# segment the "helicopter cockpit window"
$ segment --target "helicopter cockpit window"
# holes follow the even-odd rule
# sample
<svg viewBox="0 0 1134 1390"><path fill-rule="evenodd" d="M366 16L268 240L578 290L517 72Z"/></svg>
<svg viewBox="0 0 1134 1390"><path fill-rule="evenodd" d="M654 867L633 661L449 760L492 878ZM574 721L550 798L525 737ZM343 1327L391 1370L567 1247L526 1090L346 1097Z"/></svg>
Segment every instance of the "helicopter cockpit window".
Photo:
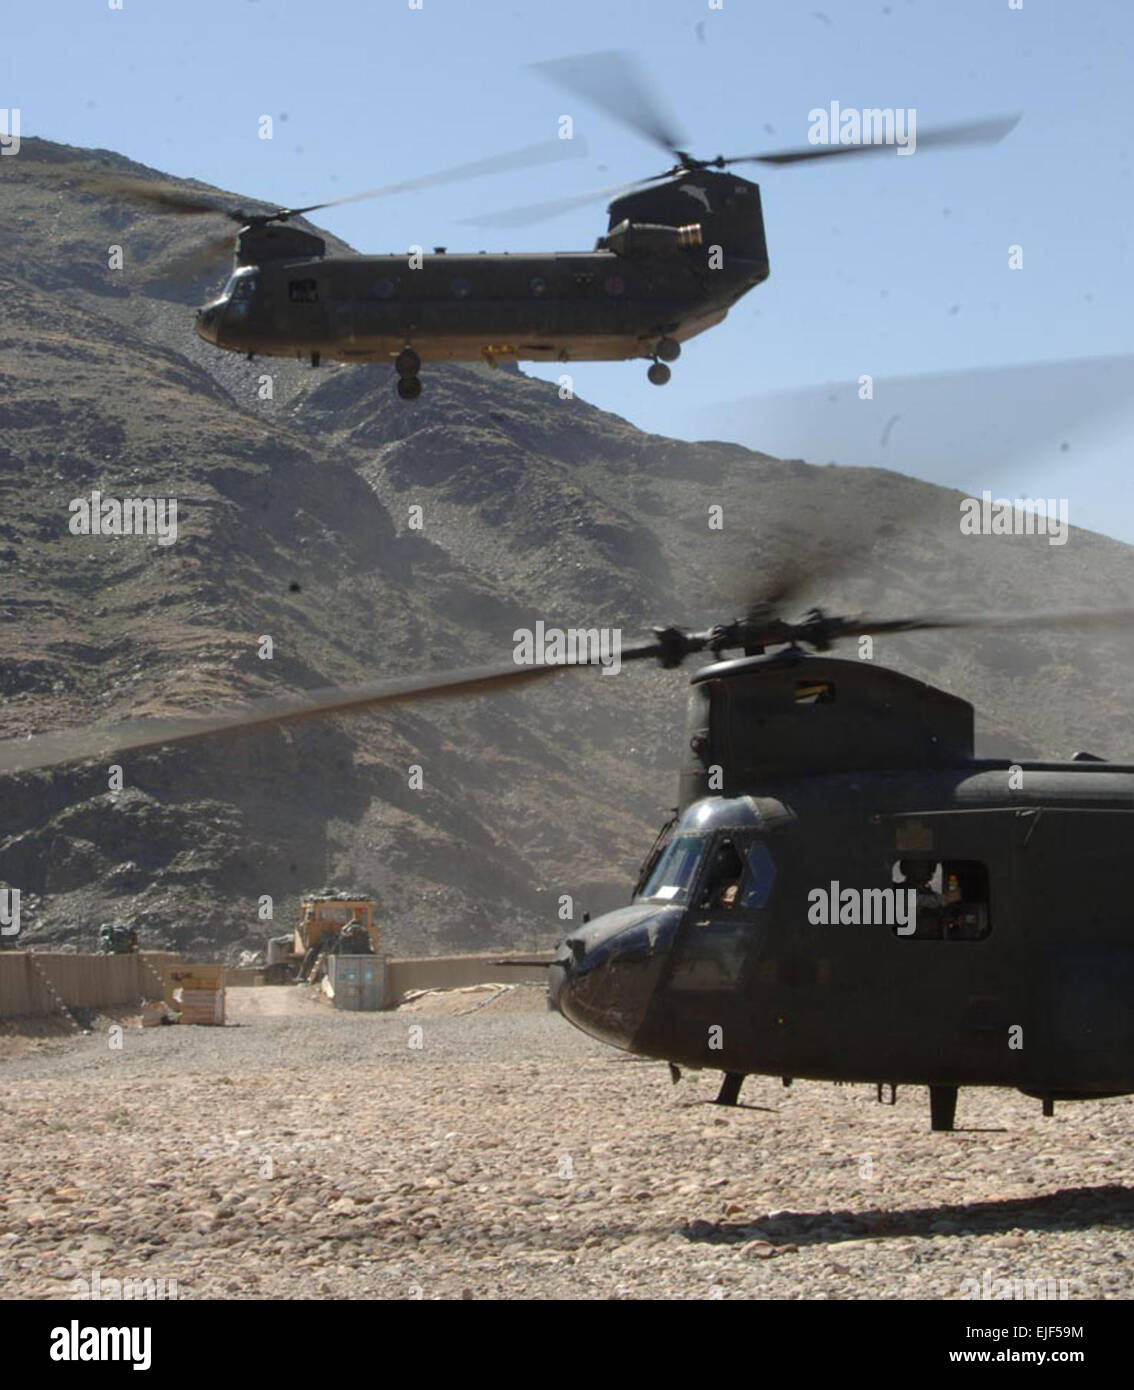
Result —
<svg viewBox="0 0 1134 1390"><path fill-rule="evenodd" d="M233 274L228 281L223 289L221 297L235 303L251 301L256 287L256 280L254 275Z"/></svg>
<svg viewBox="0 0 1134 1390"><path fill-rule="evenodd" d="M311 277L303 279L290 281L288 286L289 300L295 303L318 303L318 288L317 281Z"/></svg>
<svg viewBox="0 0 1134 1390"><path fill-rule="evenodd" d="M675 837L670 843L638 896L644 899L657 899L674 903L685 903L707 841L704 836L687 834Z"/></svg>
<svg viewBox="0 0 1134 1390"><path fill-rule="evenodd" d="M917 891L915 931L893 929L905 939L952 941L971 941L984 939L991 931L987 866L978 861L911 859L897 860L892 867L892 880L896 889Z"/></svg>

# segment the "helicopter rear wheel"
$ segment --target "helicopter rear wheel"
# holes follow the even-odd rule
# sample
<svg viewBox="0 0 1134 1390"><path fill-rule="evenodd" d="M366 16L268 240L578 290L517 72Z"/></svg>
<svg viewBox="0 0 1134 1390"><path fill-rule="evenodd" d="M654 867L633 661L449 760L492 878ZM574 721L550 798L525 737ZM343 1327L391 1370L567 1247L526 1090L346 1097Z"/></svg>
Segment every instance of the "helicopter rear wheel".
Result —
<svg viewBox="0 0 1134 1390"><path fill-rule="evenodd" d="M417 374L399 376L396 386L398 396L404 400L413 400L418 398L422 391L422 384Z"/></svg>
<svg viewBox="0 0 1134 1390"><path fill-rule="evenodd" d="M649 382L657 386L662 386L668 383L671 377L671 369L662 362L653 362L649 368L647 374Z"/></svg>
<svg viewBox="0 0 1134 1390"><path fill-rule="evenodd" d="M658 343L656 349L656 356L664 362L669 363L675 362L681 355L681 344L672 338L664 337Z"/></svg>
<svg viewBox="0 0 1134 1390"><path fill-rule="evenodd" d="M420 370L421 360L419 356L411 347L407 346L399 353L394 362L395 370L400 378L407 378L416 376Z"/></svg>

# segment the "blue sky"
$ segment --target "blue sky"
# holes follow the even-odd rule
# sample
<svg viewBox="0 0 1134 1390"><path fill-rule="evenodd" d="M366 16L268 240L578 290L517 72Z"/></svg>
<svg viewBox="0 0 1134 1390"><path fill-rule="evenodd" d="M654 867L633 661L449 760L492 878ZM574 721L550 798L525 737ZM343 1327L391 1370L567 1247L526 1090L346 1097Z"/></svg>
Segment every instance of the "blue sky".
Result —
<svg viewBox="0 0 1134 1390"><path fill-rule="evenodd" d="M1134 139L1131 135L1134 8L1127 0L1024 0L1020 11L1003 0L816 0L815 7L778 0L639 0L425 0L417 11L405 0L197 0L192 5L124 0L121 12L101 0L26 0L8 8L0 64L0 107L20 107L24 134L115 150L156 167L287 205L312 202L555 137L557 117L569 112L589 145L585 160L329 211L316 219L362 251L399 251L414 243L469 249L588 249L605 225L602 203L521 231L463 227L461 217L646 175L665 167L656 149L527 71L530 62L607 47L633 49L677 112L694 151L709 156L805 144L811 107L915 107L919 127L1017 110L1024 120L995 148L883 156L760 172L773 274L720 327L689 345L665 389L647 385L643 363L574 365L577 392L651 430L688 437L731 436L760 447L759 419L728 404L819 383L854 381L1134 352L1131 306ZM1134 493L1110 447L1062 478L1110 531L1134 539ZM775 451L809 456L806 408L795 449L777 437ZM261 114L276 118L274 141L256 138ZM1024 269L1008 270L1009 245L1023 246ZM967 459L956 478L971 478L981 460Z"/></svg>

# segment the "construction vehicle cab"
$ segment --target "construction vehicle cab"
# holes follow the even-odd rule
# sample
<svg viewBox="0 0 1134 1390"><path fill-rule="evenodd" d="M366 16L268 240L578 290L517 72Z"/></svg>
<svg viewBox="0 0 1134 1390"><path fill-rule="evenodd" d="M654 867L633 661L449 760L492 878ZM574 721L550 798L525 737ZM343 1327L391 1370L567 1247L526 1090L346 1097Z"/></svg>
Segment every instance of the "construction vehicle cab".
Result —
<svg viewBox="0 0 1134 1390"><path fill-rule="evenodd" d="M326 890L322 893L305 896L300 903L300 920L295 930L292 947L292 959L299 963L297 979L301 981L318 978L322 958L328 953L363 954L378 954L379 933L373 919L373 904L370 898Z"/></svg>

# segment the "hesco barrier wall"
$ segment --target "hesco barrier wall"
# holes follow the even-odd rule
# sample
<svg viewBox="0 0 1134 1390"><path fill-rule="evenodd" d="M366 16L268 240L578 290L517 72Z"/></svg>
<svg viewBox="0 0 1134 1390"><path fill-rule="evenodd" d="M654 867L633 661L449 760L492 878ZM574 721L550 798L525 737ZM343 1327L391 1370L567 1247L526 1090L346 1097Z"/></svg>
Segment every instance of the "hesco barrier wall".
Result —
<svg viewBox="0 0 1134 1390"><path fill-rule="evenodd" d="M383 989L384 1007L392 1007L408 990L457 988L482 983L546 982L547 972L543 967L498 966L495 961L514 959L552 959L551 953L529 952L525 953L487 953L479 955L408 958L385 958L386 982ZM229 967L224 974L226 987L258 987L268 983L264 965L251 967Z"/></svg>
<svg viewBox="0 0 1134 1390"><path fill-rule="evenodd" d="M0 951L0 1018L59 1013L58 1004L44 980L44 976L66 1007L89 1008L135 1003L143 999L160 999L162 995L162 971L165 966L180 961L180 953L150 951L118 955L91 955L70 953L9 951Z"/></svg>
<svg viewBox="0 0 1134 1390"><path fill-rule="evenodd" d="M44 975L67 1007L84 1008L136 1003L143 999L161 999L163 967L181 961L179 953L150 951L110 956L68 953L0 951L0 1018L57 1014L58 1005L44 981ZM546 983L547 970L538 966L503 966L495 962L516 959L551 959L551 953L530 952L387 959L383 1007L394 1007L409 990L450 989L485 983ZM262 970L226 971L227 985L262 983Z"/></svg>
<svg viewBox="0 0 1134 1390"><path fill-rule="evenodd" d="M552 960L552 952L502 953L498 952L475 955L390 959L387 964L386 1007L391 1007L400 1001L407 991L423 989L450 989L491 982L510 983L527 982L546 983L548 971L540 966L502 966L494 962L516 959Z"/></svg>

